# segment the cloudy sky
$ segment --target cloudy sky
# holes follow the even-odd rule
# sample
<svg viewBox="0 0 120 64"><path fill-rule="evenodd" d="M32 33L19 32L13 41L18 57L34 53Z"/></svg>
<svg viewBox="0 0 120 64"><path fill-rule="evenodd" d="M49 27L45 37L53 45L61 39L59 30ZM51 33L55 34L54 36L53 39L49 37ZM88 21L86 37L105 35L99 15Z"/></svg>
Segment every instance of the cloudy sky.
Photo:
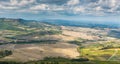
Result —
<svg viewBox="0 0 120 64"><path fill-rule="evenodd" d="M57 19L74 20L87 20L94 21L92 20L97 21L111 21L120 22L120 0L0 0L0 17L18 18L31 19L35 20L48 19Z"/></svg>

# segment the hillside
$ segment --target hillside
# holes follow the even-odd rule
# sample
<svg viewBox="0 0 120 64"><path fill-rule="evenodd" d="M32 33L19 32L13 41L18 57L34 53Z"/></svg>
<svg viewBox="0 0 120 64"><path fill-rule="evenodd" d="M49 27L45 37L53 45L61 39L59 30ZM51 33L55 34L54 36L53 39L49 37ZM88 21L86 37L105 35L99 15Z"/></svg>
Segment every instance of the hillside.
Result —
<svg viewBox="0 0 120 64"><path fill-rule="evenodd" d="M119 36L120 29L118 28L109 27L105 27L101 25L99 25L103 27L93 26L95 27L83 26L72 26L68 24L64 25L53 24L46 22L42 22L31 20L18 19L0 18L0 48L1 56L0 61L15 61L24 62L35 61L42 60L47 57L50 57L52 59L51 57L60 57L69 59L67 61L71 62L70 58L71 59L75 60L76 58L80 62L85 59L88 59L90 63L94 63L104 61L112 62L117 61L119 61L120 54L120 40L118 34ZM11 52L10 53L9 55L6 51L6 50ZM3 54L4 53L6 54ZM86 64L86 61L85 62Z"/></svg>
<svg viewBox="0 0 120 64"><path fill-rule="evenodd" d="M21 61L25 62L24 61L36 60L40 60L44 58L45 57L56 57L60 56L61 57L71 58L75 58L80 55L79 54L77 50L77 45L70 44L68 43L64 43L67 41L62 41L65 39L61 37L66 37L62 35L62 31L60 26L52 25L47 23L35 21L29 20L17 19L13 19L3 18L1 19L0 20L1 27L0 30L0 48L1 52L3 50L11 50L13 54L11 55L9 55L3 58L0 59L3 60L8 60ZM66 52L65 51L71 52L68 55ZM62 52L59 52L60 51Z"/></svg>
<svg viewBox="0 0 120 64"><path fill-rule="evenodd" d="M38 36L43 35L51 35L58 34L62 31L60 31L60 27L51 25L49 24L44 23L35 21L28 20L18 19L7 19L3 18L1 19L0 20L0 31L1 29L0 34L1 35L0 39L1 37L0 42L1 44L4 43L2 44L6 43L10 43L8 42L13 43L17 41L18 42L30 40L33 41L39 41L37 40L41 38Z"/></svg>

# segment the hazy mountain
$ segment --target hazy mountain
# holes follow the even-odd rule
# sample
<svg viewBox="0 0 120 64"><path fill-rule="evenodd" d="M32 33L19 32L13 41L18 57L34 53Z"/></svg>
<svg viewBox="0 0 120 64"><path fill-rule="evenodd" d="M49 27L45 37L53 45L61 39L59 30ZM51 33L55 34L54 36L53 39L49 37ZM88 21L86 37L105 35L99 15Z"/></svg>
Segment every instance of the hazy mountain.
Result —
<svg viewBox="0 0 120 64"><path fill-rule="evenodd" d="M99 27L100 28L119 28L120 26L119 24L116 24L107 22L105 23L99 22L85 21L79 21L65 20L61 20L57 19L53 20L48 19L50 20L44 20L42 21L46 22L57 25L70 26L84 27L93 28Z"/></svg>

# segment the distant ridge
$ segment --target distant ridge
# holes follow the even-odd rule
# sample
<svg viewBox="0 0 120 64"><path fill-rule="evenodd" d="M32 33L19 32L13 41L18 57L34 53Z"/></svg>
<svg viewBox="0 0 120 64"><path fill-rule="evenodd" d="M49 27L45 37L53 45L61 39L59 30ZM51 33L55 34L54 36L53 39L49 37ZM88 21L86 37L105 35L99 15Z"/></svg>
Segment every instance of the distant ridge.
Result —
<svg viewBox="0 0 120 64"><path fill-rule="evenodd" d="M119 24L105 23L94 23L96 22L93 23L89 21L90 22L84 21L77 21L67 20L53 19L49 19L47 20L41 20L45 22L46 22L57 25L70 26L82 27L95 28L120 28L120 25Z"/></svg>
<svg viewBox="0 0 120 64"><path fill-rule="evenodd" d="M9 21L23 24L28 24L28 22L36 22L40 23L38 22L43 23L54 25L65 26L71 26L82 27L95 28L120 28L120 25L119 24L105 23L94 23L96 22L93 23L85 21L77 21L67 20L53 19L47 19L38 21L34 20L26 20L19 18L19 19L5 18L0 18L0 21L10 22Z"/></svg>

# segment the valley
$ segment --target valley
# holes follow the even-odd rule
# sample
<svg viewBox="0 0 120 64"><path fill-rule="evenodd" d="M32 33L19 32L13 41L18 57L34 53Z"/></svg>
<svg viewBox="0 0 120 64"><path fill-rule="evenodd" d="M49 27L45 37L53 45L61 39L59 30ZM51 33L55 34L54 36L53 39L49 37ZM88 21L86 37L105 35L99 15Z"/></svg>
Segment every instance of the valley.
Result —
<svg viewBox="0 0 120 64"><path fill-rule="evenodd" d="M89 61L113 61L118 62L120 59L120 40L118 34L119 36L120 29L118 28L104 28L98 27L94 28L74 26L64 26L62 25L58 26L54 24L43 22L34 21L30 20L17 19L13 19L1 18L0 21L0 51L8 50L13 52L12 53L12 54L0 58L0 61L15 61L22 62L35 61L42 60L47 57L61 57L71 59L77 59L82 58L89 59Z"/></svg>

